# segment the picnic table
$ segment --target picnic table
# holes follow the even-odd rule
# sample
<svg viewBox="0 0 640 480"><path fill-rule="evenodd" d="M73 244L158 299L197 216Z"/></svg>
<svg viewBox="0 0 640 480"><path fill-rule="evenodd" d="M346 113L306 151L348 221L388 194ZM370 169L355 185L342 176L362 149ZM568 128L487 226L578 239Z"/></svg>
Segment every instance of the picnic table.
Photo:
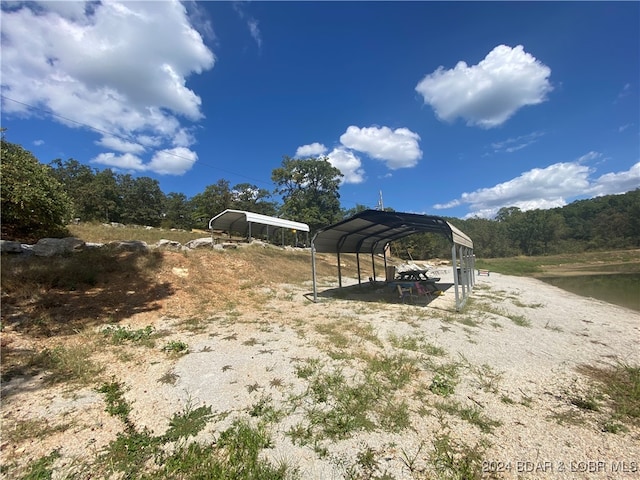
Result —
<svg viewBox="0 0 640 480"><path fill-rule="evenodd" d="M419 281L424 280L429 281L434 279L428 278L428 269L414 269L398 272L398 280L412 280ZM438 279L434 281L440 281L439 277Z"/></svg>
<svg viewBox="0 0 640 480"><path fill-rule="evenodd" d="M432 278L427 280L407 280L397 279L387 283L391 290L398 293L400 300L402 298L403 304L406 297L413 299L414 295L421 296L425 296L431 298L438 291L438 287L434 284L441 279Z"/></svg>

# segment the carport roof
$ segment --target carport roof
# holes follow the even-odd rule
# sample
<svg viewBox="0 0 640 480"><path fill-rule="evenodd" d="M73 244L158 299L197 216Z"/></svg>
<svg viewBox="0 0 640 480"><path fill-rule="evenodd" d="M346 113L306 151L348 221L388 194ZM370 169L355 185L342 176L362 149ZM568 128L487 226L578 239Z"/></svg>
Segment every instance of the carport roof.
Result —
<svg viewBox="0 0 640 480"><path fill-rule="evenodd" d="M227 209L209 220L209 229L213 229L222 230L230 232L239 232L243 234L248 231L248 225L253 224L268 225L276 227L300 231L305 232L309 232L309 227L307 224L264 215L246 211Z"/></svg>
<svg viewBox="0 0 640 480"><path fill-rule="evenodd" d="M390 242L417 233L436 233L446 236L452 243L473 249L473 242L468 236L441 217L409 213L372 210L365 210L347 219L319 230L312 240L312 244L317 252L334 253L383 253L385 246Z"/></svg>

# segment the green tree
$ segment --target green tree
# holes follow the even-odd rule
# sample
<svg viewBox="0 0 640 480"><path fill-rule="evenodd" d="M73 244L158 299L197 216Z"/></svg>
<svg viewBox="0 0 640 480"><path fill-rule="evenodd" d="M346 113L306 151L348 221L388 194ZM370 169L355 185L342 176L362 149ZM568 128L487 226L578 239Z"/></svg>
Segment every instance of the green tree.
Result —
<svg viewBox="0 0 640 480"><path fill-rule="evenodd" d="M302 159L295 159L285 156L281 167L272 170L272 179L276 185L275 193L282 195L283 199L281 214L285 218L306 223L310 226L312 232L322 227L335 222L340 219L341 215L339 188L342 174L339 170L331 165L327 157Z"/></svg>
<svg viewBox="0 0 640 480"><path fill-rule="evenodd" d="M73 202L75 215L85 221L98 219L96 209L95 189L93 184L95 175L93 169L71 158L64 162L60 159L53 160L49 165L52 167L52 173L58 180L62 184L67 195Z"/></svg>
<svg viewBox="0 0 640 480"><path fill-rule="evenodd" d="M163 214L162 226L166 228L177 228L191 230L193 222L191 215L192 208L191 203L184 194L180 193L171 192L165 198Z"/></svg>
<svg viewBox="0 0 640 480"><path fill-rule="evenodd" d="M103 220L107 222L122 222L123 200L118 183L118 179L111 169L106 169L99 172L95 175L93 184L94 192L92 208L96 220Z"/></svg>
<svg viewBox="0 0 640 480"><path fill-rule="evenodd" d="M265 189L261 189L254 185L247 183L242 183L234 186L231 190L233 200L232 203L234 209L252 212L270 216L276 215L277 210L276 203L268 200L271 196L270 192Z"/></svg>
<svg viewBox="0 0 640 480"><path fill-rule="evenodd" d="M351 209L343 210L341 217L345 219L355 215L361 212L369 209L370 208L364 205L355 203L357 204Z"/></svg>
<svg viewBox="0 0 640 480"><path fill-rule="evenodd" d="M33 154L20 146L6 141L3 136L1 140L0 189L2 220L2 237L30 241L42 236L59 236L65 234L65 226L73 215L73 203L66 194L62 185L54 176L50 167L41 164Z"/></svg>
<svg viewBox="0 0 640 480"><path fill-rule="evenodd" d="M118 176L118 183L122 205L122 216L121 220L123 223L132 224L154 226L159 226L161 219L164 203L164 195L159 186L159 181L146 177L133 178L130 174Z"/></svg>
<svg viewBox="0 0 640 480"><path fill-rule="evenodd" d="M199 228L208 228L208 222L211 218L227 209L233 208L233 195L227 180L221 179L215 184L207 186L203 192L194 196L191 200L193 208L192 211L192 219Z"/></svg>

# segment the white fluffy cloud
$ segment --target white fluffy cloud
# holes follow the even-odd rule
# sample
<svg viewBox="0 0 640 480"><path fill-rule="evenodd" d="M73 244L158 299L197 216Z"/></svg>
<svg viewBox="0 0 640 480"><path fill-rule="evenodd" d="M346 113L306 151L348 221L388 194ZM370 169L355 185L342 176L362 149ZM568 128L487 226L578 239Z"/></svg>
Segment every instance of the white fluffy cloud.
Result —
<svg viewBox="0 0 640 480"><path fill-rule="evenodd" d="M594 195L598 196L624 193L640 187L640 161L626 171L614 173L608 173L601 176L593 183L590 190Z"/></svg>
<svg viewBox="0 0 640 480"><path fill-rule="evenodd" d="M328 154L329 161L331 165L340 170L343 175L342 181L343 183L356 184L364 182L364 172L361 161L354 153L346 149L341 148L337 148Z"/></svg>
<svg viewBox="0 0 640 480"><path fill-rule="evenodd" d="M95 161L109 166L150 170L157 163L144 164L140 158L128 154L140 154L152 146L168 148L189 146L194 140L188 128L182 125L184 119L193 122L202 118L200 97L185 85L187 77L213 68L214 56L204 43L200 34L193 28L183 5L175 0L159 2L48 2L9 4L3 5L2 60L2 94L12 100L2 101L4 114L30 115L32 111L25 104L54 112L54 118L70 127L89 126L104 135L98 144L126 155L102 154ZM163 172L182 171L185 163L178 158L176 168L169 168L161 161Z"/></svg>
<svg viewBox="0 0 640 480"><path fill-rule="evenodd" d="M124 170L142 171L146 169L146 168L141 158L130 153L126 153L122 155L118 155L112 152L107 153L101 153L91 161L95 163Z"/></svg>
<svg viewBox="0 0 640 480"><path fill-rule="evenodd" d="M323 155L327 152L327 147L317 142L313 142L315 143L304 145L297 148L295 156L297 158L303 158L314 157L318 156Z"/></svg>
<svg viewBox="0 0 640 480"><path fill-rule="evenodd" d="M393 170L401 168L415 167L422 155L419 145L420 136L406 128L400 128L393 130L387 127L370 127L360 128L356 126L349 126L346 131L340 138L340 142L346 147L364 153L373 158L383 161L387 167Z"/></svg>
<svg viewBox="0 0 640 480"><path fill-rule="evenodd" d="M551 73L551 69L525 51L521 45L514 48L504 45L498 45L477 65L469 66L462 60L452 69L446 70L441 66L434 72L425 76L414 89L423 96L424 104L429 104L434 110L438 118L450 123L460 116L468 125L489 128L501 125L523 106L539 104L545 100L552 87L548 79Z"/></svg>
<svg viewBox="0 0 640 480"><path fill-rule="evenodd" d="M140 157L131 153L127 153L120 155L111 152L99 154L91 162L123 170L138 171L151 171L159 174L182 175L191 169L198 157L196 153L184 147L176 147L178 148L160 150L155 152L150 162L144 163Z"/></svg>
<svg viewBox="0 0 640 480"><path fill-rule="evenodd" d="M522 210L545 209L567 205L567 198L574 198L584 195L600 195L624 193L640 186L640 161L632 166L628 171L605 174L594 180L589 177L595 170L581 163L584 161L600 159L601 155L595 152L590 152L574 162L557 163L544 168L536 168L528 171L513 179L489 188L480 189L470 193L463 193L461 197L445 204L434 205L434 209L446 209L466 204L470 206L471 212L467 217L476 216L486 218L494 217L500 208L514 206Z"/></svg>

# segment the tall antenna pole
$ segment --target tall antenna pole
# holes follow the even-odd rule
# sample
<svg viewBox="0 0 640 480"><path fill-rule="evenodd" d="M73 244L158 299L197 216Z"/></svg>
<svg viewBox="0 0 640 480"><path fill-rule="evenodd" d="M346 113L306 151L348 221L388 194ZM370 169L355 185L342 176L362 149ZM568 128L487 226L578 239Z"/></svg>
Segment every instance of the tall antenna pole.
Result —
<svg viewBox="0 0 640 480"><path fill-rule="evenodd" d="M379 193L378 210L383 211L384 209L383 201L382 190L380 190Z"/></svg>

